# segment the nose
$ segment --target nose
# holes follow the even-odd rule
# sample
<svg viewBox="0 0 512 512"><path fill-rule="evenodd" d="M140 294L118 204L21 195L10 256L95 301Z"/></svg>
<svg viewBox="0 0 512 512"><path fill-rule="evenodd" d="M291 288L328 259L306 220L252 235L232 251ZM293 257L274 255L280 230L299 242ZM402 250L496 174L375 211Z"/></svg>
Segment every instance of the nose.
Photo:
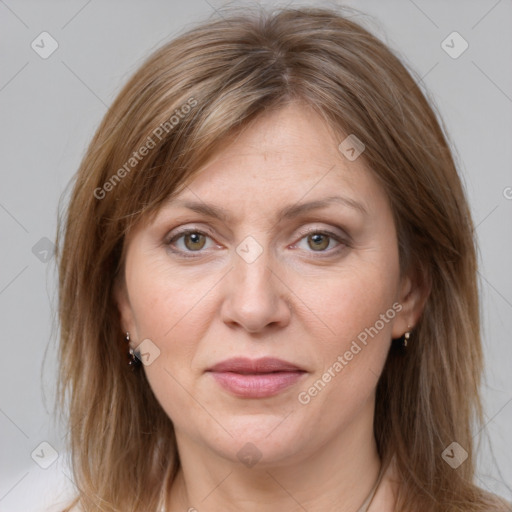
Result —
<svg viewBox="0 0 512 512"><path fill-rule="evenodd" d="M258 333L266 330L285 327L290 322L291 314L290 304L287 298L288 290L279 277L276 267L268 256L269 252L265 250L254 262L248 262L238 255L234 254L233 270L228 273L223 281L224 291L224 296L221 309L221 319L231 327L239 326L250 333Z"/></svg>

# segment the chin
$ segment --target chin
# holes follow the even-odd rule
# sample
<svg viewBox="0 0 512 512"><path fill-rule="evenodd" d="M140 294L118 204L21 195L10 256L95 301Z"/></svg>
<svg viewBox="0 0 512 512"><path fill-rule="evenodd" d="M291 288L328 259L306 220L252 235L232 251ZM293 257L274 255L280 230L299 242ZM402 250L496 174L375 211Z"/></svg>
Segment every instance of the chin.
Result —
<svg viewBox="0 0 512 512"><path fill-rule="evenodd" d="M241 463L249 467L256 465L260 468L293 463L304 456L310 442L304 434L304 430L298 423L289 421L292 417L285 419L287 414L270 414L260 413L234 418L230 421L225 419L219 421L230 435L221 428L217 429L217 434L213 440L207 433L206 444L210 445L211 449L224 458L237 463Z"/></svg>

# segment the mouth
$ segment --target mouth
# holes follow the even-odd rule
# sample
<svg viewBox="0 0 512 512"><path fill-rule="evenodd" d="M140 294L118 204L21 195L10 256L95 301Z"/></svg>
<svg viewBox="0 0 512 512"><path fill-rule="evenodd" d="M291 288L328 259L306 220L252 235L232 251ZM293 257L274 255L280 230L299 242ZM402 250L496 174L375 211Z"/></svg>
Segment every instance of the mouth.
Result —
<svg viewBox="0 0 512 512"><path fill-rule="evenodd" d="M249 359L245 358L233 358L217 364L209 369L207 371L222 388L234 396L246 398L263 398L276 395L298 382L308 372L298 366L289 362L274 358Z"/></svg>

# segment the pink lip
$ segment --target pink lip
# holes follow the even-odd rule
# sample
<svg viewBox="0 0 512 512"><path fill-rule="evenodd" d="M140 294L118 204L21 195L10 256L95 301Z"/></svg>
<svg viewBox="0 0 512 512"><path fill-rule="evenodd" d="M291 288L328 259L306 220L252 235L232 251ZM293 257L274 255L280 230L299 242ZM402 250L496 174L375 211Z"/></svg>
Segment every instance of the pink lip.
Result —
<svg viewBox="0 0 512 512"><path fill-rule="evenodd" d="M233 358L217 364L208 370L221 386L236 396L250 398L262 398L272 396L297 382L306 372L302 369L291 363L276 358L264 358L253 360L245 358Z"/></svg>

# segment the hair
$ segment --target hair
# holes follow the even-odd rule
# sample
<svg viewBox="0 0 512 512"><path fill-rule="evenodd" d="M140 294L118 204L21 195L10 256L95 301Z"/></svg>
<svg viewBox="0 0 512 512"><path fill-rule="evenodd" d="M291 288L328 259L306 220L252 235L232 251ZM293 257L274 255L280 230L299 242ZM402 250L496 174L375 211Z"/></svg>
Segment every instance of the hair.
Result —
<svg viewBox="0 0 512 512"><path fill-rule="evenodd" d="M430 291L406 354L391 348L376 390L374 433L383 464L394 458L401 483L395 511L460 512L507 510L505 502L475 486L472 424L483 424L479 388L483 366L480 333L475 239L469 208L442 123L413 76L390 49L368 31L333 8L287 8L246 10L206 21L175 38L150 55L117 96L93 138L76 175L67 211L58 219L56 249L59 273L60 368L58 392L60 406L69 411L70 450L77 497L67 510L78 504L85 511L117 511L158 510L180 466L172 423L152 393L144 372L129 372L127 364L127 349L113 292L116 281L124 279L125 241L134 225L152 220L165 200L180 192L223 143L265 112L297 101L320 114L340 142L351 133L366 144L362 158L389 198L397 230L401 272L414 272L429 284ZM455 440L469 453L466 461L454 470L442 459L442 451Z"/></svg>

